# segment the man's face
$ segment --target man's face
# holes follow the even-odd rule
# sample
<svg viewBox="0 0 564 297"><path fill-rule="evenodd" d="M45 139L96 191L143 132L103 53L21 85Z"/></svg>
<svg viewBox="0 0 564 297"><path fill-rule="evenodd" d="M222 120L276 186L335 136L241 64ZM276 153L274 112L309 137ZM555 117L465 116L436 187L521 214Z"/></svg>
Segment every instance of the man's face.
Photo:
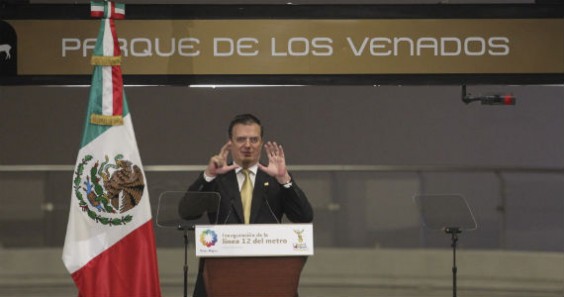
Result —
<svg viewBox="0 0 564 297"><path fill-rule="evenodd" d="M263 142L261 135L261 127L257 124L237 124L232 127L232 140L231 153L234 162L245 168L247 168L259 162Z"/></svg>

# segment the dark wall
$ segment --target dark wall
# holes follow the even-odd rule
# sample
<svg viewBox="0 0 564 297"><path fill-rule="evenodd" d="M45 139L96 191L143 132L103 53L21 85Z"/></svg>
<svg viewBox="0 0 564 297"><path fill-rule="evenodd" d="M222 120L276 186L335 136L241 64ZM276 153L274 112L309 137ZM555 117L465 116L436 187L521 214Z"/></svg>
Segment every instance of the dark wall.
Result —
<svg viewBox="0 0 564 297"><path fill-rule="evenodd" d="M448 238L443 234L422 229L412 197L419 193L456 193L464 196L473 209L479 227L477 231L465 234L460 246L481 249L561 251L564 244L564 186L564 147L562 129L564 125L564 88L560 86L495 86L469 87L468 91L474 95L493 92L512 93L517 97L517 105L505 107L462 103L460 88L455 86L399 87L318 86L314 87L209 88L169 87L128 87L126 91L141 155L144 165L203 165L226 142L228 121L237 113L252 112L264 121L266 140L276 140L284 145L289 165L389 165L390 170L360 170L355 166L334 170L296 170L293 175L307 194L315 209L316 247L377 247L400 248L423 247L449 247ZM89 88L34 87L0 87L0 239L4 247L62 246L65 234L71 189L72 170L78 152ZM155 169L146 172L154 217L156 213L159 194L169 190L183 191L197 175L197 170L171 171ZM157 246L179 246L177 231L156 228ZM22 171L5 165L44 165L61 165L65 168L32 166ZM446 171L422 169L428 164L449 167ZM413 169L395 170L393 165L413 166Z"/></svg>
<svg viewBox="0 0 564 297"><path fill-rule="evenodd" d="M256 113L263 121L267 138L284 144L290 164L418 165L523 166L564 167L564 139L561 132L564 122L564 88L552 86L489 87L468 87L470 93L511 92L517 97L517 106L483 106L476 102L466 106L460 99L460 88L455 86L411 87L321 87L204 88L172 87L127 87L126 92L144 165L165 164L205 164L211 154L216 153L227 138L226 126L233 115L245 112ZM88 92L87 88L40 87L1 87L0 92L0 164L74 164L84 120Z"/></svg>

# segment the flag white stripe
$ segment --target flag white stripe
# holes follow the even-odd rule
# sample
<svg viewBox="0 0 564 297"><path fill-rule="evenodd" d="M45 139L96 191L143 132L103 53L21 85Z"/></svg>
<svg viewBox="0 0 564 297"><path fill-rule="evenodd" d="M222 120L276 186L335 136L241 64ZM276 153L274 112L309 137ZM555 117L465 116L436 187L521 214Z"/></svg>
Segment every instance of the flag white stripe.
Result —
<svg viewBox="0 0 564 297"><path fill-rule="evenodd" d="M107 18L109 19L113 18L113 13L112 13L113 11L112 6L113 8L114 4L113 2L107 2L108 11L107 14Z"/></svg>
<svg viewBox="0 0 564 297"><path fill-rule="evenodd" d="M110 66L103 66L102 69L102 115L113 115L113 90L112 67ZM110 19L104 20L105 28L104 27L105 33L103 39L103 56L110 57L114 56L114 39L111 30Z"/></svg>
<svg viewBox="0 0 564 297"><path fill-rule="evenodd" d="M114 12L115 14L119 14L123 16L125 15L125 5L117 4L119 3L114 3L115 7L114 5Z"/></svg>
<svg viewBox="0 0 564 297"><path fill-rule="evenodd" d="M112 66L106 66L102 68L102 115L113 115L113 89L112 70Z"/></svg>

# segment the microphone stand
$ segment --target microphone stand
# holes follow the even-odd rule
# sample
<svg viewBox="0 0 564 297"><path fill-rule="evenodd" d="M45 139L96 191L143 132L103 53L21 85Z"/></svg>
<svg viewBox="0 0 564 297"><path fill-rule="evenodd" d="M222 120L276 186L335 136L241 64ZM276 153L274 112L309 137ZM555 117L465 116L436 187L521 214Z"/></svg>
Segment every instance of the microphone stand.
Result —
<svg viewBox="0 0 564 297"><path fill-rule="evenodd" d="M179 225L177 230L181 230L183 231L184 241L184 264L183 268L184 276L183 285L184 293L183 297L188 297L188 258L187 260L188 252L188 233L189 229L190 231L195 229L193 226L189 227L181 225Z"/></svg>
<svg viewBox="0 0 564 297"><path fill-rule="evenodd" d="M451 246L453 250L453 265L452 269L453 279L453 297L457 297L457 276L456 255L456 248L458 239L458 235L462 232L459 227L447 227L445 228L444 229L445 233L450 234L451 234Z"/></svg>

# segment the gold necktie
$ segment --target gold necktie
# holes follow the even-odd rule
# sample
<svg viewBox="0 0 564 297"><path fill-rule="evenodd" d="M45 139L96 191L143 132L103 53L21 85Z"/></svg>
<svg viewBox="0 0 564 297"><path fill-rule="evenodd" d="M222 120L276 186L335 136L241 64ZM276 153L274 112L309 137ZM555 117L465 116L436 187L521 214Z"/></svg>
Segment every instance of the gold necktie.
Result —
<svg viewBox="0 0 564 297"><path fill-rule="evenodd" d="M242 172L245 176L245 178L240 192L241 196L244 216L244 223L249 225L250 219L251 207L253 187L252 184L250 177L250 174L248 169L243 169Z"/></svg>

